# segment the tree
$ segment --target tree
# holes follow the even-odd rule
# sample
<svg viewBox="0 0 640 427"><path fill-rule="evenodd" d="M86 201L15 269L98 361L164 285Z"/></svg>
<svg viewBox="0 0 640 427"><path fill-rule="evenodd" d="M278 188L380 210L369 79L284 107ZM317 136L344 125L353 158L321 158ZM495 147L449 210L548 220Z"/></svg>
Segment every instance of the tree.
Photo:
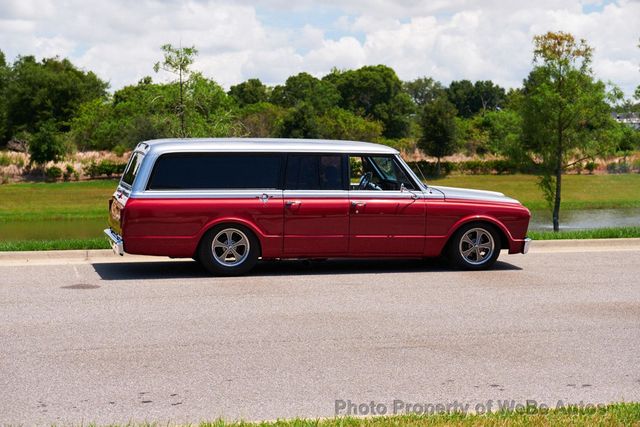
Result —
<svg viewBox="0 0 640 427"><path fill-rule="evenodd" d="M476 81L474 85L474 92L472 102L473 111L478 112L492 111L502 107L506 99L506 94L504 88L494 84L491 80L484 81Z"/></svg>
<svg viewBox="0 0 640 427"><path fill-rule="evenodd" d="M286 113L286 109L268 102L262 102L245 106L240 112L239 123L241 127L240 135L256 138L273 137L277 135L277 130L281 120Z"/></svg>
<svg viewBox="0 0 640 427"><path fill-rule="evenodd" d="M9 138L21 131L35 133L46 123L53 124L60 131L64 132L68 130L71 119L75 116L80 105L92 99L106 99L106 91L108 84L99 79L94 73L78 70L68 59L48 58L39 62L32 56L26 56L17 58L9 72L9 81L5 91L7 111L7 133Z"/></svg>
<svg viewBox="0 0 640 427"><path fill-rule="evenodd" d="M468 80L461 80L459 81L452 81L446 91L448 99L455 107L461 117L468 118L472 117L477 111L474 111L473 101L474 95L474 86L472 82Z"/></svg>
<svg viewBox="0 0 640 427"><path fill-rule="evenodd" d="M317 113L321 114L333 107L338 105L340 99L340 95L337 89L329 82L317 79L304 71L287 79L284 85L276 86L273 90L271 96L271 102L277 105L288 108L295 107L302 103L306 103L308 107L313 108Z"/></svg>
<svg viewBox="0 0 640 427"><path fill-rule="evenodd" d="M7 119L8 112L6 94L9 79L9 67L7 66L4 53L0 49L0 147L8 140L7 130L8 132Z"/></svg>
<svg viewBox="0 0 640 427"><path fill-rule="evenodd" d="M436 171L437 176L440 176L440 161L442 157L455 153L456 129L455 121L457 113L455 106L444 97L440 97L429 103L425 104L421 118L422 136L418 142L418 147L428 155L433 156L437 158Z"/></svg>
<svg viewBox="0 0 640 427"><path fill-rule="evenodd" d="M446 91L450 102L452 102L458 111L460 116L465 118L469 118L480 112L494 110L502 107L505 101L506 97L504 88L496 85L490 80L482 81L476 81L474 85L470 80L462 80L460 81L452 81Z"/></svg>
<svg viewBox="0 0 640 427"><path fill-rule="evenodd" d="M432 101L444 94L445 90L441 83L430 77L423 77L403 83L403 89L411 98L416 105L421 107L427 103Z"/></svg>
<svg viewBox="0 0 640 427"><path fill-rule="evenodd" d="M176 113L180 121L180 137L188 137L185 121L185 112L186 108L184 100L184 93L189 82L189 78L191 73L190 66L198 52L195 46L174 48L171 44L164 44L161 48L164 53L164 58L162 62L157 62L154 66L154 70L157 74L161 69L178 76L178 82L179 93L178 104L176 107Z"/></svg>
<svg viewBox="0 0 640 427"><path fill-rule="evenodd" d="M540 177L539 184L553 210L553 229L558 232L561 201L562 176L566 169L576 163L576 158L604 150L611 141L602 134L613 125L604 84L594 79L590 66L592 54L592 49L585 40L576 40L571 34L562 32L549 32L534 37L534 68L525 81L522 99L520 103L520 113L522 117L522 149L539 171Z"/></svg>
<svg viewBox="0 0 640 427"><path fill-rule="evenodd" d="M335 107L318 118L319 130L319 135L321 138L341 140L370 141L374 141L381 136L383 127L381 123L365 119L349 111Z"/></svg>
<svg viewBox="0 0 640 427"><path fill-rule="evenodd" d="M290 138L309 138L314 139L320 137L320 131L315 110L312 106L306 103L301 103L296 107L291 109L284 117L277 132L277 137Z"/></svg>
<svg viewBox="0 0 640 427"><path fill-rule="evenodd" d="M65 145L57 129L56 125L52 120L41 124L40 129L34 134L29 143L30 162L42 165L50 161L57 161L62 159L66 153Z"/></svg>
<svg viewBox="0 0 640 427"><path fill-rule="evenodd" d="M253 104L264 102L266 102L268 98L268 88L259 79L254 78L230 87L228 94L230 96L237 102L238 106L242 107Z"/></svg>
<svg viewBox="0 0 640 427"><path fill-rule="evenodd" d="M383 135L389 138L400 138L406 136L410 129L409 116L414 110L414 105L409 95L402 90L402 83L393 69L384 65L366 66L359 69L340 72L336 70L323 78L336 86L341 96L340 107L353 112L367 119L381 122L384 126Z"/></svg>

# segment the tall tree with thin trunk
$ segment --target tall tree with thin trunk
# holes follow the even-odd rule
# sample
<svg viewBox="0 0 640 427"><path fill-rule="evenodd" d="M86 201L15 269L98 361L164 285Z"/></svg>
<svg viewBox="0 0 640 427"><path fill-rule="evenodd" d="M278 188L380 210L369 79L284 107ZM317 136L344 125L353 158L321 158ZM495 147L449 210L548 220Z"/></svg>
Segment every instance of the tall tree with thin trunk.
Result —
<svg viewBox="0 0 640 427"><path fill-rule="evenodd" d="M169 44L165 44L161 48L164 53L164 61L155 63L154 70L156 73L163 70L178 76L179 97L178 104L176 108L176 112L180 121L180 137L188 137L186 126L185 115L186 110L185 99L185 95L186 87L189 82L189 78L191 74L190 66L198 52L194 46L188 47L182 47L176 48Z"/></svg>
<svg viewBox="0 0 640 427"><path fill-rule="evenodd" d="M562 32L549 32L534 37L534 68L524 83L523 95L519 107L523 125L522 140L522 149L527 158L535 164L540 176L539 184L553 212L553 230L559 232L562 180L562 176L568 168L581 158L603 151L607 143L611 142L606 136L606 131L612 124L605 85L594 78L591 68L592 48L583 40L576 40L571 34Z"/></svg>
<svg viewBox="0 0 640 427"><path fill-rule="evenodd" d="M422 132L422 136L418 142L418 147L428 155L433 156L437 158L436 169L436 175L440 177L441 171L441 158L455 153L456 131L455 119L457 111L453 104L449 102L445 96L441 96L430 102L424 105L420 121Z"/></svg>

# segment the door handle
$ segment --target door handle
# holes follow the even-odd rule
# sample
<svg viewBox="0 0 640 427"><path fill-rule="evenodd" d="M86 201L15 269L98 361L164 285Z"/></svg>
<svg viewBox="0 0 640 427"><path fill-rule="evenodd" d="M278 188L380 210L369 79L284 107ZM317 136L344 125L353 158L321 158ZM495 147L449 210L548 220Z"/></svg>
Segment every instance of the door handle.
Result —
<svg viewBox="0 0 640 427"><path fill-rule="evenodd" d="M366 206L366 202L358 201L351 201L351 205L357 215L360 211L360 209L365 207Z"/></svg>
<svg viewBox="0 0 640 427"><path fill-rule="evenodd" d="M274 196L264 193L256 197L259 199L264 203L266 203L269 199L274 198L272 197Z"/></svg>
<svg viewBox="0 0 640 427"><path fill-rule="evenodd" d="M289 207L300 205L301 203L302 202L298 201L287 200L285 203L286 206Z"/></svg>

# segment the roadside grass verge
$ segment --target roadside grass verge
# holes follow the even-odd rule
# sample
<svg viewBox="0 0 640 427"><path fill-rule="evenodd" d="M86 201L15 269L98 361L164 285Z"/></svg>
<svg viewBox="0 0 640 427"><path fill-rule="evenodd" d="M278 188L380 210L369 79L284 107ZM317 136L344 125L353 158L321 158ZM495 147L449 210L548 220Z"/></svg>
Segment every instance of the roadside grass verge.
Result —
<svg viewBox="0 0 640 427"><path fill-rule="evenodd" d="M640 207L640 174L621 174L619 175L569 175L563 176L562 187L562 202L561 209L566 210ZM530 209L535 210L549 209L542 193L537 184L538 177L531 175L517 175L454 175L436 180L428 180L427 184L497 191L518 200Z"/></svg>
<svg viewBox="0 0 640 427"><path fill-rule="evenodd" d="M576 239L596 239L619 238L640 238L640 227L613 227L611 228L606 228L582 230L573 230L556 232L550 231L529 231L528 236L535 240L553 240Z"/></svg>
<svg viewBox="0 0 640 427"><path fill-rule="evenodd" d="M47 240L32 240L10 241L0 241L0 252L13 251L34 251L57 250L75 250L98 249L109 249L110 245L106 237L99 237L101 238L79 239Z"/></svg>
<svg viewBox="0 0 640 427"><path fill-rule="evenodd" d="M117 180L96 180L92 181L49 183L24 183L0 185L0 221L4 222L38 220L89 219L105 218L108 214L108 201L117 186Z"/></svg>
<svg viewBox="0 0 640 427"><path fill-rule="evenodd" d="M302 419L280 420L269 422L248 422L240 421L228 422L221 420L187 425L203 427L439 427L443 426L462 427L494 427L513 426L528 427L557 426L561 427L604 426L640 426L640 403L620 403L591 409L587 408L567 407L560 409L532 411L528 413L524 411L504 411L481 415L456 413L432 415L408 415L378 416L362 418L356 417L340 417L324 419ZM154 423L139 424L149 426L160 426Z"/></svg>
<svg viewBox="0 0 640 427"><path fill-rule="evenodd" d="M106 237L96 237L98 238L78 239L46 240L32 240L4 241L0 240L0 252L5 251L30 251L59 250L110 249L110 245ZM617 228L609 228L586 230L581 230L563 231L556 233L552 231L529 231L528 236L535 240L583 239L627 238L640 238L640 227L621 227Z"/></svg>

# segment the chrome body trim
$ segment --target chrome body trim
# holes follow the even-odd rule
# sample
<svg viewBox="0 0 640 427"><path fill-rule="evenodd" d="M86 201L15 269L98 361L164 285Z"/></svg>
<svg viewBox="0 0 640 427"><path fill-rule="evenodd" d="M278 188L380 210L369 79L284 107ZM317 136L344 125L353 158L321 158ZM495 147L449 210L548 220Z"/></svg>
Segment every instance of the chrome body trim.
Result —
<svg viewBox="0 0 640 427"><path fill-rule="evenodd" d="M263 200L266 195L266 200L275 199L282 199L283 195L283 190L268 190L257 189L253 190L149 190L137 193L131 197L142 199L182 199L199 198L222 199L232 198L239 199L251 199L256 198Z"/></svg>
<svg viewBox="0 0 640 427"><path fill-rule="evenodd" d="M124 255L124 251L123 240L119 235L109 228L108 228L103 231L108 237L112 248L115 254L122 256Z"/></svg>
<svg viewBox="0 0 640 427"><path fill-rule="evenodd" d="M255 189L257 190L182 190L176 191L154 190L149 190L135 194L131 197L142 199L189 199L193 198L214 199L248 199L257 198L263 201L293 198L364 198L399 199L434 199L432 198L443 199L442 195L438 194L431 194L421 191L387 191L365 190L266 190Z"/></svg>
<svg viewBox="0 0 640 427"><path fill-rule="evenodd" d="M530 246L532 239L527 237L527 238L524 239L524 243L522 251L522 254L527 254L530 248Z"/></svg>

